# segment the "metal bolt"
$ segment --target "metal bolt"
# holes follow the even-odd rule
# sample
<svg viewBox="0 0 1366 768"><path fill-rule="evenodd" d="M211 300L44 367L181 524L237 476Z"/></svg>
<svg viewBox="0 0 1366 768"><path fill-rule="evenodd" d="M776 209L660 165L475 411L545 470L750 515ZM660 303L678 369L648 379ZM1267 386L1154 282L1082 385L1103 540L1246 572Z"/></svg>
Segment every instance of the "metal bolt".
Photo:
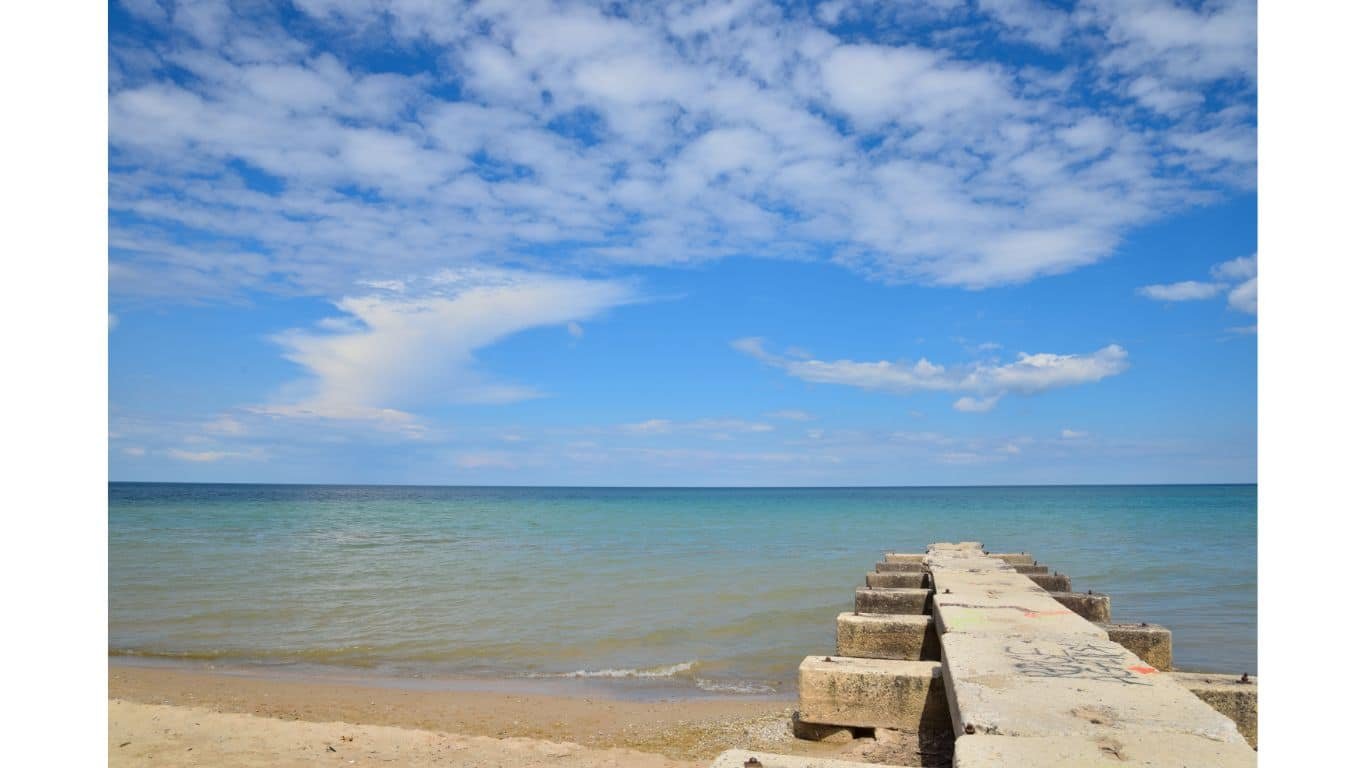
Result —
<svg viewBox="0 0 1366 768"><path fill-rule="evenodd" d="M964 729L964 734L971 735L975 733L975 727L971 724L965 724Z"/></svg>
<svg viewBox="0 0 1366 768"><path fill-rule="evenodd" d="M762 763L756 758L750 756L744 763L745 768L762 768Z"/></svg>
<svg viewBox="0 0 1366 768"><path fill-rule="evenodd" d="M828 656L824 658L825 663L826 662L832 662L832 658Z"/></svg>
<svg viewBox="0 0 1366 768"><path fill-rule="evenodd" d="M942 592L945 594L951 594L951 590L947 588Z"/></svg>

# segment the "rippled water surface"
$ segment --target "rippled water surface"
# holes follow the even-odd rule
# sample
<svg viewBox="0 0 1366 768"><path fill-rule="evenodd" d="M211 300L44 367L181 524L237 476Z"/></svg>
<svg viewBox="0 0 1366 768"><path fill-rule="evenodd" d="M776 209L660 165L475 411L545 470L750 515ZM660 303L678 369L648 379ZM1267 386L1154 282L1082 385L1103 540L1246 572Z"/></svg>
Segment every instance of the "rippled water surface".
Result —
<svg viewBox="0 0 1366 768"><path fill-rule="evenodd" d="M975 539L995 551L1027 551L1073 578L1074 588L1111 593L1116 621L1152 621L1172 628L1177 666L1208 671L1256 672L1256 486L833 489L596 489L113 484L109 486L110 654L425 676L651 678L702 691L765 692L789 687L801 656L833 651L833 622L880 553L889 548L919 551L930 541Z"/></svg>

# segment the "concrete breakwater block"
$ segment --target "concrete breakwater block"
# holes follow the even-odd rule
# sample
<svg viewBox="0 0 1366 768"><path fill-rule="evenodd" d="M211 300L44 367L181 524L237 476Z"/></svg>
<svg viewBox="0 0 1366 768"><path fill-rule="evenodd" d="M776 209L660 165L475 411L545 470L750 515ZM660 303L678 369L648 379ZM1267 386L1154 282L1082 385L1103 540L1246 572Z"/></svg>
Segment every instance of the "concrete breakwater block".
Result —
<svg viewBox="0 0 1366 768"><path fill-rule="evenodd" d="M920 588L860 588L855 591L855 612L862 614L909 614L916 615L929 613L931 590Z"/></svg>
<svg viewBox="0 0 1366 768"><path fill-rule="evenodd" d="M919 573L923 573L923 564L911 562L884 562L875 562L875 572L898 572Z"/></svg>
<svg viewBox="0 0 1366 768"><path fill-rule="evenodd" d="M960 768L1092 768L1110 765L1130 765L1148 768L1188 768L1192 766L1251 767L1256 765L1256 753L1245 744L1211 741L1197 736L1164 734L1124 734L1096 737L1010 737L990 735L972 735L960 737L955 743L954 766Z"/></svg>
<svg viewBox="0 0 1366 768"><path fill-rule="evenodd" d="M1097 738L1156 733L1184 734L1215 741L1243 743L1234 722L1193 695L1190 691L1116 644L1100 638L1073 635L1041 636L955 632L941 636L944 681L956 734L1053 737L1074 736Z"/></svg>
<svg viewBox="0 0 1366 768"><path fill-rule="evenodd" d="M868 572L866 576L866 586L870 588L928 588L928 574L917 572Z"/></svg>
<svg viewBox="0 0 1366 768"><path fill-rule="evenodd" d="M1167 672L1172 670L1172 635L1170 630L1158 624L1105 624L1104 628L1110 640L1119 644L1159 671Z"/></svg>
<svg viewBox="0 0 1366 768"><path fill-rule="evenodd" d="M1248 676L1246 683L1240 675L1173 672L1168 676L1194 694L1207 704L1232 720L1237 726L1239 732L1253 748L1257 748L1258 698L1256 677Z"/></svg>
<svg viewBox="0 0 1366 768"><path fill-rule="evenodd" d="M876 659L939 661L940 656L939 637L932 617L927 615L867 615L856 613L840 613L836 620L836 651L839 656Z"/></svg>
<svg viewBox="0 0 1366 768"><path fill-rule="evenodd" d="M1109 595L1097 593L1075 593L1068 591L1050 591L1050 596L1056 601L1089 621L1105 624L1111 623L1111 603Z"/></svg>
<svg viewBox="0 0 1366 768"><path fill-rule="evenodd" d="M1073 587L1069 576L1061 574L1040 574L1036 575L1026 575L1040 587L1049 592L1071 592Z"/></svg>
<svg viewBox="0 0 1366 768"><path fill-rule="evenodd" d="M924 553L904 553L888 552L884 554L884 561L891 563L923 563L926 556Z"/></svg>
<svg viewBox="0 0 1366 768"><path fill-rule="evenodd" d="M1048 575L1052 570L1046 565L1038 565L1028 564L1026 565L1014 565L1012 566L1017 573L1028 575Z"/></svg>
<svg viewBox="0 0 1366 768"><path fill-rule="evenodd" d="M991 633L1003 635L1073 635L1105 640L1107 636L1105 630L1086 620L1039 590L1035 592L991 592L957 591L947 594L939 592L932 598L932 612L941 635L959 632Z"/></svg>
<svg viewBox="0 0 1366 768"><path fill-rule="evenodd" d="M1037 561L1031 553L989 553L989 557L1001 560L1007 564L1013 566L1032 565L1037 564Z"/></svg>
<svg viewBox="0 0 1366 768"><path fill-rule="evenodd" d="M914 661L811 656L802 661L798 671L798 708L801 719L807 722L852 727L887 728L915 731L948 731L950 723L940 663L931 661Z"/></svg>
<svg viewBox="0 0 1366 768"><path fill-rule="evenodd" d="M711 763L711 768L893 768L886 765L815 757L783 755L738 749L733 749L722 753Z"/></svg>

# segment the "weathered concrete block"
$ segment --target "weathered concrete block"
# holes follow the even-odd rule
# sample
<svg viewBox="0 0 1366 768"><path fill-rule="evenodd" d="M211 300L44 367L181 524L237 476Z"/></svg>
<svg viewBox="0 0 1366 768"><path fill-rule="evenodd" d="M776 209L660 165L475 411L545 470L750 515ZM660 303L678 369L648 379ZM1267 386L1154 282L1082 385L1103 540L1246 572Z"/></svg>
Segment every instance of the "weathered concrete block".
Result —
<svg viewBox="0 0 1366 768"><path fill-rule="evenodd" d="M1072 592L1072 586L1070 577L1062 574L1040 574L1036 575L1026 575L1039 586L1050 592Z"/></svg>
<svg viewBox="0 0 1366 768"><path fill-rule="evenodd" d="M1031 553L991 553L987 556L997 559L999 559L1012 566L1029 565L1037 564L1037 561Z"/></svg>
<svg viewBox="0 0 1366 768"><path fill-rule="evenodd" d="M884 556L884 562L922 563L926 555L923 553L905 553L887 552Z"/></svg>
<svg viewBox="0 0 1366 768"><path fill-rule="evenodd" d="M1214 741L1184 734L1155 733L1151 734L1119 734L1095 738L1074 736L1014 737L995 735L969 735L960 737L955 744L953 766L957 768L1091 768L1112 765L1130 765L1148 768L1189 768L1193 766L1216 766L1234 768L1254 768L1257 755L1244 744Z"/></svg>
<svg viewBox="0 0 1366 768"><path fill-rule="evenodd" d="M855 612L862 614L929 614L931 593L929 589L895 588L860 588L855 591Z"/></svg>
<svg viewBox="0 0 1366 768"><path fill-rule="evenodd" d="M1239 732L1253 748L1257 748L1258 726L1258 707L1257 678L1249 676L1244 684L1240 675L1174 672L1167 675L1216 710L1233 720Z"/></svg>
<svg viewBox="0 0 1366 768"><path fill-rule="evenodd" d="M1002 635L994 633L956 632L941 636L945 682L956 734L1059 737L1072 735L1095 738L1156 733L1184 734L1216 741L1243 743L1234 723L1180 685L1119 646L1102 638L1067 635L1050 636Z"/></svg>
<svg viewBox="0 0 1366 768"><path fill-rule="evenodd" d="M1111 622L1111 603L1109 595L1098 593L1074 593L1067 591L1050 591L1050 596L1056 601L1090 621L1098 623L1107 624Z"/></svg>
<svg viewBox="0 0 1366 768"><path fill-rule="evenodd" d="M798 671L798 708L804 721L853 727L894 728L905 730L942 730L949 726L949 713L946 704L940 663L930 661L907 661L811 656L802 661Z"/></svg>
<svg viewBox="0 0 1366 768"><path fill-rule="evenodd" d="M920 563L906 562L877 562L875 565L875 572L898 572L919 573L923 573L923 565Z"/></svg>
<svg viewBox="0 0 1366 768"><path fill-rule="evenodd" d="M1012 566L1016 572L1027 575L1045 575L1050 573L1051 569L1046 565L1038 565L1031 564L1027 565L1014 565Z"/></svg>
<svg viewBox="0 0 1366 768"><path fill-rule="evenodd" d="M836 653L843 657L903 660L939 660L940 652L937 630L932 617L927 615L900 615L841 613L836 618Z"/></svg>
<svg viewBox="0 0 1366 768"><path fill-rule="evenodd" d="M916 572L868 572L866 576L866 586L870 588L924 588L928 586L928 574Z"/></svg>
<svg viewBox="0 0 1366 768"><path fill-rule="evenodd" d="M1104 624L1110 640L1119 644L1159 671L1167 672L1172 670L1172 636L1170 630L1159 625L1142 623L1144 624Z"/></svg>
<svg viewBox="0 0 1366 768"><path fill-rule="evenodd" d="M713 761L710 768L893 768L887 765L815 757L784 755L737 749L725 751Z"/></svg>

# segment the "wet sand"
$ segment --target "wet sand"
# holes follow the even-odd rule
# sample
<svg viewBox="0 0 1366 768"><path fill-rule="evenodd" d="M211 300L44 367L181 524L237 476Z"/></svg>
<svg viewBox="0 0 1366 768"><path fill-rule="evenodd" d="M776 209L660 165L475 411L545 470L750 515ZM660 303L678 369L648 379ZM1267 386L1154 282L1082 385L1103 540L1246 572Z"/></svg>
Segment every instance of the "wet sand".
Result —
<svg viewBox="0 0 1366 768"><path fill-rule="evenodd" d="M300 765L336 761L341 765L555 765L572 768L619 765L659 766L704 766L725 749L736 747L783 753L879 760L908 765L919 764L918 756L895 744L867 739L835 744L796 740L789 729L794 702L779 700L716 699L638 700L473 690L429 690L301 677L232 674L214 670L110 665L110 765Z"/></svg>

